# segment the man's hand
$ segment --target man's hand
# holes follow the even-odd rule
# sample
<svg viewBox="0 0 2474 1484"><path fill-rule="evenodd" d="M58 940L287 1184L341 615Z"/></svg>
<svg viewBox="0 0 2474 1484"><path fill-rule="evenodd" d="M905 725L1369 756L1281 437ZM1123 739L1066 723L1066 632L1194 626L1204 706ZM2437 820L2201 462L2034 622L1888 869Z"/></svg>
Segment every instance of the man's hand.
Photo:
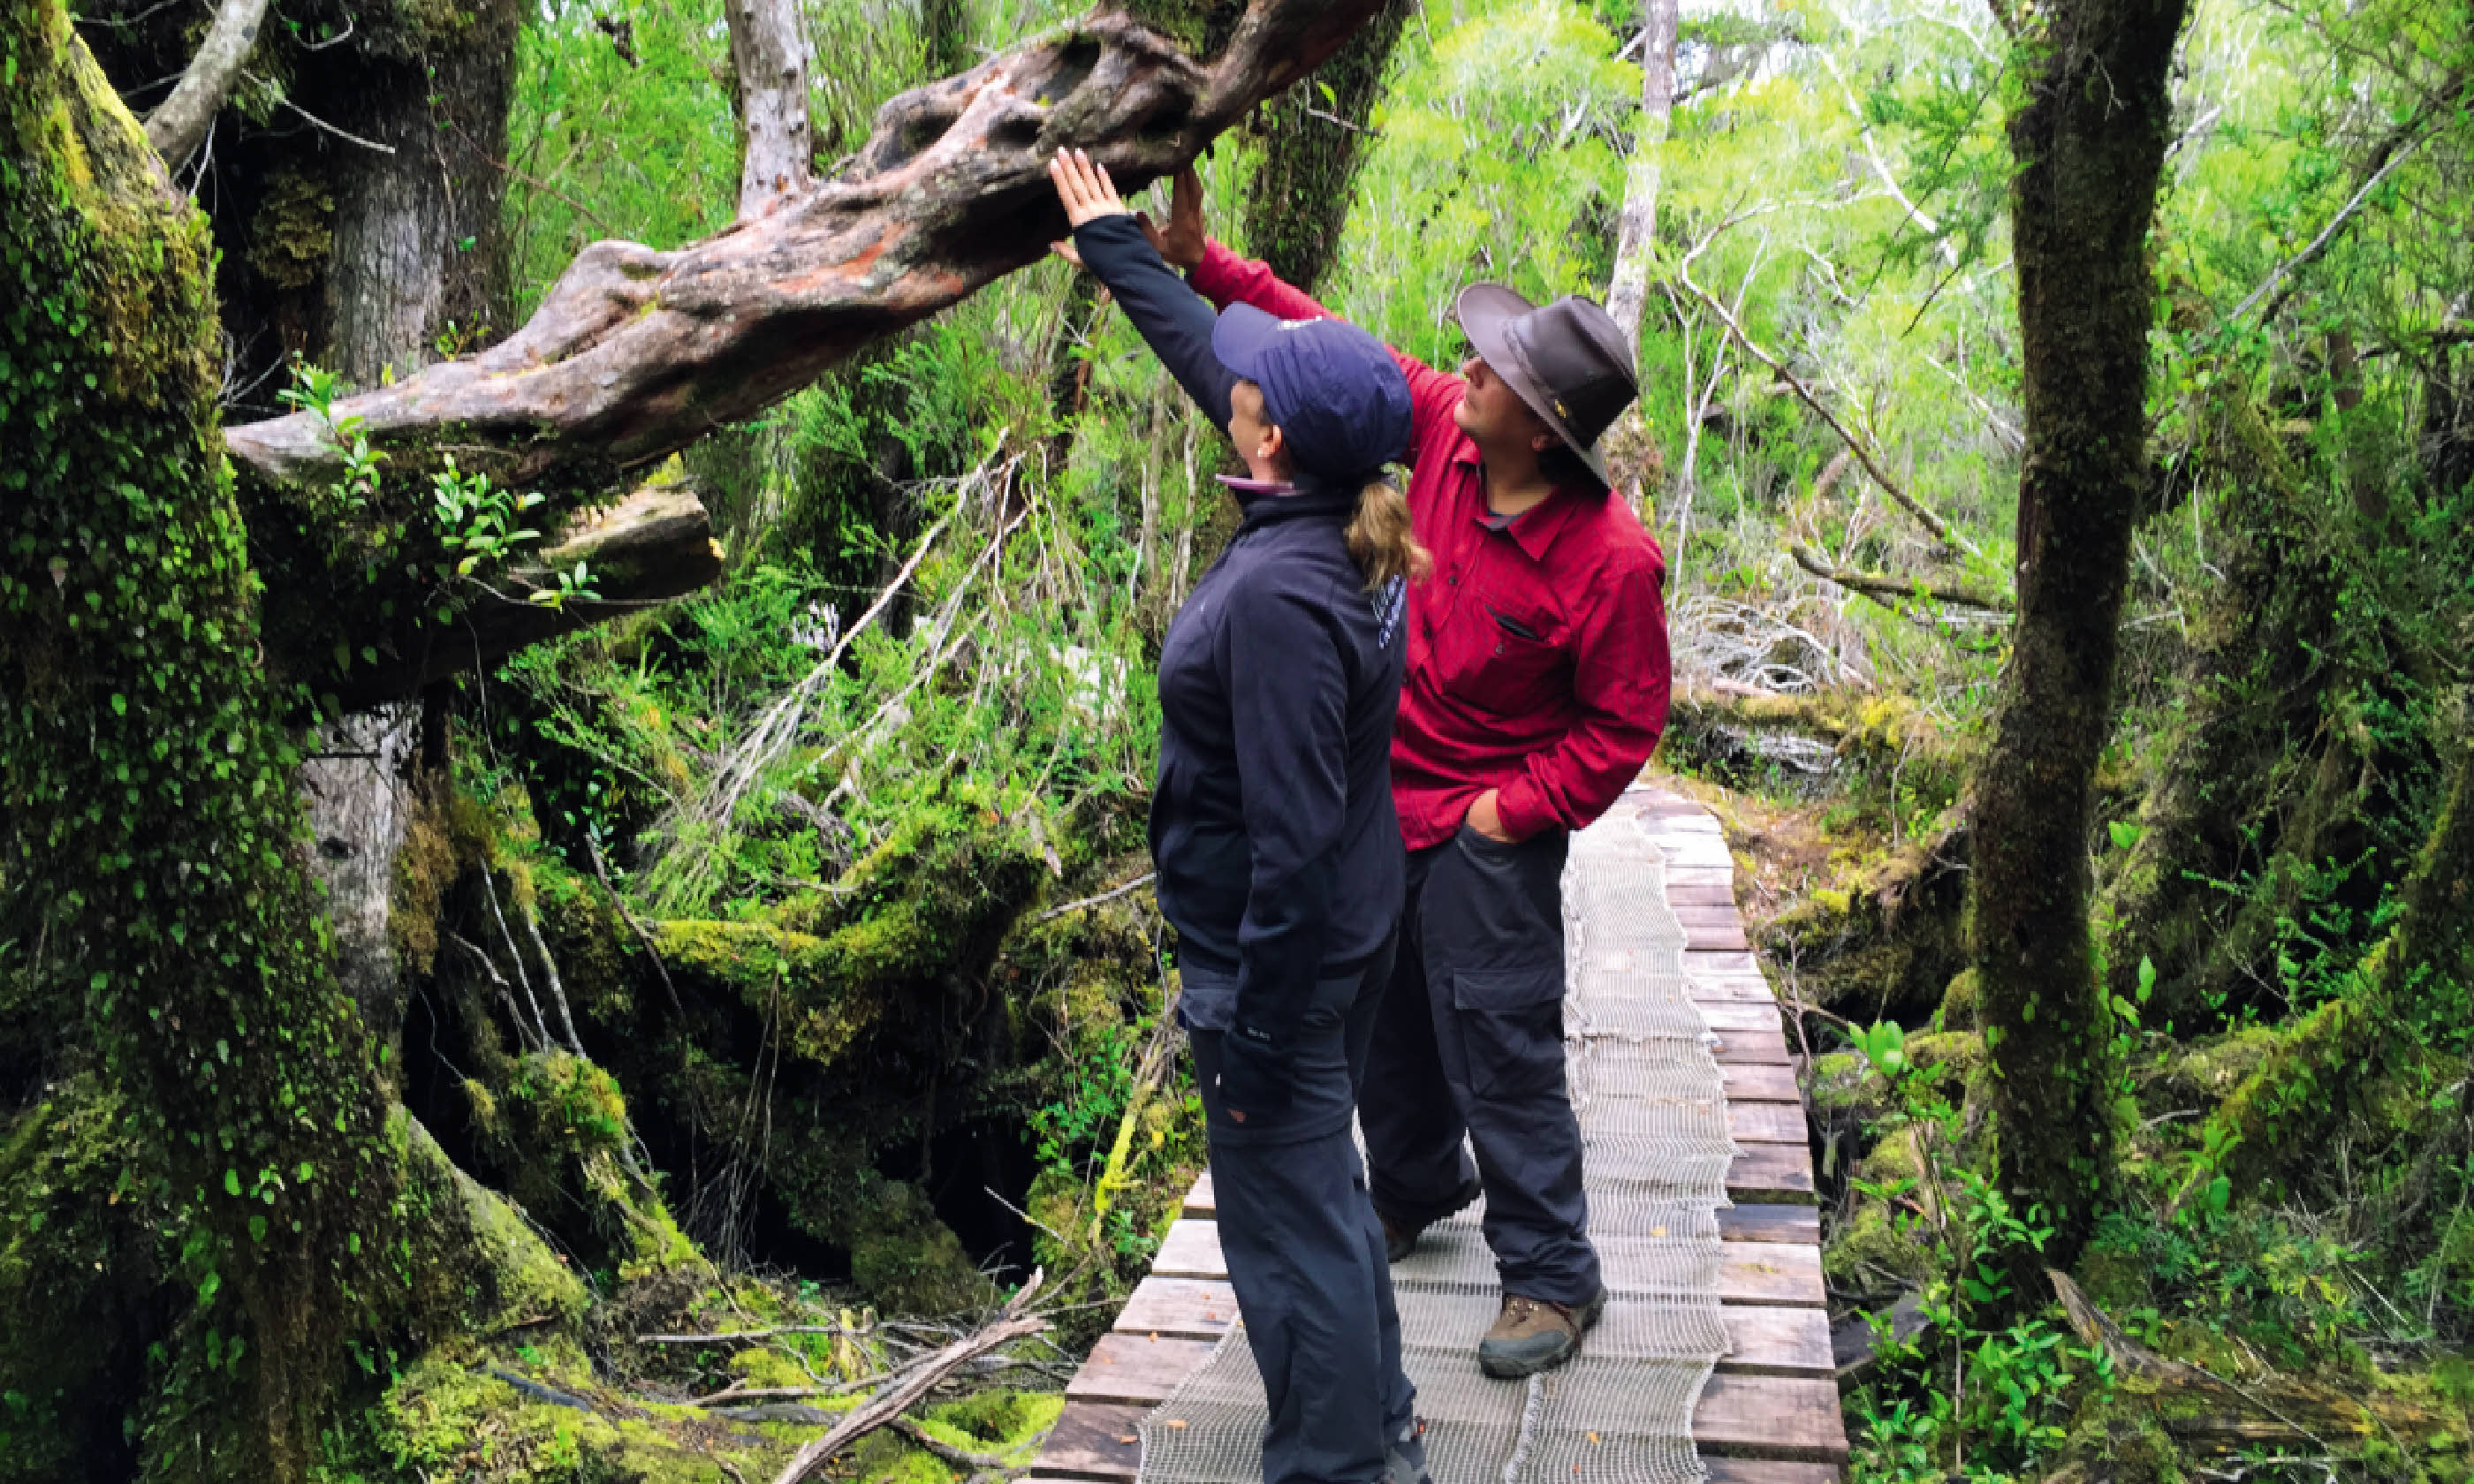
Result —
<svg viewBox="0 0 2474 1484"><path fill-rule="evenodd" d="M1201 265L1208 241L1203 213L1203 188L1196 170L1190 165L1179 171L1173 181L1170 216L1165 227L1152 222L1148 213L1137 213L1137 221L1153 247L1172 267L1188 272Z"/></svg>
<svg viewBox="0 0 2474 1484"><path fill-rule="evenodd" d="M1146 212L1129 213L1103 167L1092 164L1083 151L1060 151L1051 161L1050 172L1073 227L1103 216L1132 214L1148 241L1171 267L1189 272L1201 262L1208 241L1203 220L1201 182L1191 165L1179 172L1173 182L1170 219L1164 227ZM1076 245L1069 239L1051 243L1053 253L1079 267L1083 266Z"/></svg>
<svg viewBox="0 0 2474 1484"><path fill-rule="evenodd" d="M1467 812L1466 821L1469 826L1488 839L1504 844L1517 843L1503 827L1498 811L1498 790L1490 788L1477 798Z"/></svg>

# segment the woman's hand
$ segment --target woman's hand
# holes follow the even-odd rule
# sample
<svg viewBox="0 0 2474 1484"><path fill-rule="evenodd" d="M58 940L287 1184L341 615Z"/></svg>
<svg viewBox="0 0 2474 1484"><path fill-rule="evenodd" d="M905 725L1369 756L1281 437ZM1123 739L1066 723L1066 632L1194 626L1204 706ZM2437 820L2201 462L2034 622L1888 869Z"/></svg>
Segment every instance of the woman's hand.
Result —
<svg viewBox="0 0 2474 1484"><path fill-rule="evenodd" d="M1131 214L1117 192L1104 165L1095 165L1082 150L1059 150L1052 158L1048 169L1071 226L1078 227L1104 217ZM1080 260L1070 240L1052 243L1052 251L1079 266Z"/></svg>
<svg viewBox="0 0 2474 1484"><path fill-rule="evenodd" d="M1149 214L1129 212L1103 165L1095 165L1081 150L1060 151L1051 159L1050 172L1072 227L1105 216L1132 214L1152 247L1173 267L1188 272L1201 263L1208 240L1202 211L1203 186L1191 164L1180 171L1173 183L1171 214L1165 227L1155 223ZM1052 251L1061 257L1081 267L1079 252L1070 239L1052 243Z"/></svg>

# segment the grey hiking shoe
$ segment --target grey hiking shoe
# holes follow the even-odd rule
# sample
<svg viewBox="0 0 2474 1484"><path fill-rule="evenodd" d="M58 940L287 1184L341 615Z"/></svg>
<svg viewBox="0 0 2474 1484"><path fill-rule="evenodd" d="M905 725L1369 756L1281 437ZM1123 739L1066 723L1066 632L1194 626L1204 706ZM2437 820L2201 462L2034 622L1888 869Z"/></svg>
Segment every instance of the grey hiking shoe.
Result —
<svg viewBox="0 0 2474 1484"><path fill-rule="evenodd" d="M1520 1378L1559 1366L1578 1352L1582 1335L1598 1322L1608 1298L1604 1287L1583 1304L1569 1305L1507 1294L1497 1319L1478 1346L1479 1366L1485 1375L1498 1378Z"/></svg>
<svg viewBox="0 0 2474 1484"><path fill-rule="evenodd" d="M1422 1419L1414 1419L1388 1447L1386 1457L1386 1484L1434 1484L1428 1470L1422 1439L1425 1424Z"/></svg>
<svg viewBox="0 0 2474 1484"><path fill-rule="evenodd" d="M1424 1229L1432 1222L1409 1224L1378 1209L1377 1213L1385 1235L1387 1261L1397 1264L1415 1252ZM1472 1176L1456 1193L1453 1205L1443 1215L1448 1216L1466 1209L1479 1198L1483 1188L1479 1180Z"/></svg>

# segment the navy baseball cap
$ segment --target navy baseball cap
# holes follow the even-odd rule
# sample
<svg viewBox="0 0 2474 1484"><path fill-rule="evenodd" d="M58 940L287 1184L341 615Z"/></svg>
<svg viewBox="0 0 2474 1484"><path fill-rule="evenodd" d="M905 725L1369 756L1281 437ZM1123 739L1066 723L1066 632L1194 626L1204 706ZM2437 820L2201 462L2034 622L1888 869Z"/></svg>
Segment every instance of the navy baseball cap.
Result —
<svg viewBox="0 0 2474 1484"><path fill-rule="evenodd" d="M1413 421L1407 379L1390 351L1363 328L1336 318L1287 322L1250 305L1234 303L1217 318L1211 349L1226 368L1262 388L1268 419L1280 429L1300 473L1336 481L1368 473L1405 455Z"/></svg>

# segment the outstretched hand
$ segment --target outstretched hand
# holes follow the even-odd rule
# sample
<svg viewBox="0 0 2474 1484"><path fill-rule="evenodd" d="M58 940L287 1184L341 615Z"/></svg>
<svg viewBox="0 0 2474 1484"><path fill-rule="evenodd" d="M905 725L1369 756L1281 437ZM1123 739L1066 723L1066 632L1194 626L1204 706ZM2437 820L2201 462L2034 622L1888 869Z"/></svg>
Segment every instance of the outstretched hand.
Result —
<svg viewBox="0 0 2474 1484"><path fill-rule="evenodd" d="M1170 219L1164 227L1145 213L1129 213L1104 166L1093 163L1084 151L1059 151L1050 161L1050 174L1073 227L1105 216L1132 214L1147 239L1171 266L1187 271L1201 264L1207 241L1202 209L1203 191L1199 176L1191 165L1179 171L1173 183ZM1052 251L1080 267L1079 252L1070 239L1052 243Z"/></svg>

